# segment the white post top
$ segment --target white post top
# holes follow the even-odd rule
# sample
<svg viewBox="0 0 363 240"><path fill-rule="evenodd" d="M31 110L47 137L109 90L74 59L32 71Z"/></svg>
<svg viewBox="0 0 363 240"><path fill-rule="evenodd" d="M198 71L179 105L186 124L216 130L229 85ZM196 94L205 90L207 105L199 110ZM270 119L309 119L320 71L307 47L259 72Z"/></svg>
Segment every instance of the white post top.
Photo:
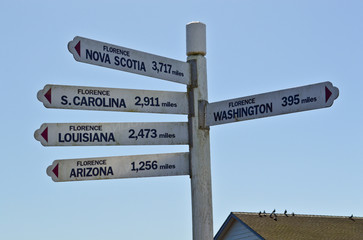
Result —
<svg viewBox="0 0 363 240"><path fill-rule="evenodd" d="M206 55L206 26L204 23L200 22L191 22L186 25L186 52L187 56L194 55Z"/></svg>

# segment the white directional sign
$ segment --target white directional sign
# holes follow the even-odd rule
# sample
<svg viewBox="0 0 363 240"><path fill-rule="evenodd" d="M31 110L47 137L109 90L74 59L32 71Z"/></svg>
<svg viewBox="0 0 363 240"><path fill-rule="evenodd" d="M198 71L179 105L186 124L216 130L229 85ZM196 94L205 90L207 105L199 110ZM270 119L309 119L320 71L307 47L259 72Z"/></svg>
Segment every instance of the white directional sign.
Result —
<svg viewBox="0 0 363 240"><path fill-rule="evenodd" d="M45 107L50 108L75 109L80 110L94 110L111 111L134 112L160 113L179 114L188 114L188 105L187 94L182 92L170 92L162 91L140 90L107 88L91 87L74 86L54 85L46 85L43 90L39 91L37 96L39 101L43 103Z"/></svg>
<svg viewBox="0 0 363 240"><path fill-rule="evenodd" d="M151 54L114 45L77 36L73 40L68 43L68 49L73 55L76 61L82 62L105 67L124 71L144 75L151 77L162 79L185 84L189 84L190 69L188 63L172 59Z"/></svg>
<svg viewBox="0 0 363 240"><path fill-rule="evenodd" d="M117 145L167 145L188 144L188 122L149 122L143 123L138 123L44 123L39 129L35 131L34 136L36 140L40 141L43 146L94 146Z"/></svg>
<svg viewBox="0 0 363 240"><path fill-rule="evenodd" d="M47 174L56 182L92 180L130 178L149 177L166 176L189 175L189 153L168 153L166 154L138 155L132 156L105 157L76 159L56 160L47 169Z"/></svg>
<svg viewBox="0 0 363 240"><path fill-rule="evenodd" d="M207 104L205 116L205 126L209 126L234 122L266 117L321 108L330 107L339 94L339 90L329 82L324 82L316 84L294 88L272 92L256 95L228 100Z"/></svg>

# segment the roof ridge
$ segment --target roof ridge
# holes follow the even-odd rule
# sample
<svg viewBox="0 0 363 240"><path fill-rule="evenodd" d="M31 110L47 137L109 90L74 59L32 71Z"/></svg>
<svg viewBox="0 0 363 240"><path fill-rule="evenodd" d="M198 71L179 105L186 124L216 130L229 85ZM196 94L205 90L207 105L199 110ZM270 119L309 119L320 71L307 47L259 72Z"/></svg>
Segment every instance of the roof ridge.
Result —
<svg viewBox="0 0 363 240"><path fill-rule="evenodd" d="M297 217L315 217L336 218L349 218L352 216L342 216L330 215L326 215L308 214L300 214L294 213L294 216ZM255 215L257 216L261 213L257 212L230 212L233 214ZM363 219L363 217L353 215L353 219ZM283 213L279 213L275 212L276 215L279 216L285 216L285 214ZM293 213L287 213L290 218L292 214ZM270 212L266 212L266 214L271 214Z"/></svg>

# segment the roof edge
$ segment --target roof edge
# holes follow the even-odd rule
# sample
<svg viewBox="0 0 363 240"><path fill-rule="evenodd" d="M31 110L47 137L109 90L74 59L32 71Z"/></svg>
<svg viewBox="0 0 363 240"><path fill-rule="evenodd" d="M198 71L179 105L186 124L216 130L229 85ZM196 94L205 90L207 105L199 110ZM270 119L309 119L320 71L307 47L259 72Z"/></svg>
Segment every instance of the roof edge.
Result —
<svg viewBox="0 0 363 240"><path fill-rule="evenodd" d="M352 216L343 216L327 215L323 215L305 214L298 214L294 213L294 216L297 217L316 217L333 218L339 218L343 219L345 218L349 218ZM231 214L240 214L253 215L257 215L258 217L259 213L257 212L231 212ZM362 219L363 221L363 217L355 216L353 214L353 219ZM285 216L285 214L283 213L274 213L278 216ZM291 213L287 215L290 216L291 216ZM268 214L270 213L265 213Z"/></svg>
<svg viewBox="0 0 363 240"><path fill-rule="evenodd" d="M227 226L228 224L229 226L229 221L231 220L232 216L233 213L231 212L220 228L216 235L215 235L213 239L215 240L219 238L220 236L224 231L224 230Z"/></svg>
<svg viewBox="0 0 363 240"><path fill-rule="evenodd" d="M259 238L262 240L266 240L264 238L249 226L236 216L234 213L239 213L237 212L231 212L225 221L222 226L217 233L214 238L214 240L216 240L224 233L226 228L231 224L231 220L234 220L240 223L250 230L252 232Z"/></svg>

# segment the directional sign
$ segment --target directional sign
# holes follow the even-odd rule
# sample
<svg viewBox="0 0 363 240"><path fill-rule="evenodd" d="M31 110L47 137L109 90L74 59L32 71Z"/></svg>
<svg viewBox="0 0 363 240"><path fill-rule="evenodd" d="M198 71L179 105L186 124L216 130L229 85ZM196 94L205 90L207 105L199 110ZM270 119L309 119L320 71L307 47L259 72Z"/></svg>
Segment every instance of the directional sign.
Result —
<svg viewBox="0 0 363 240"><path fill-rule="evenodd" d="M68 43L68 49L73 55L76 61L82 62L105 67L124 71L144 75L151 77L162 79L185 84L189 84L190 69L188 63L151 54L114 45L76 36L73 40Z"/></svg>
<svg viewBox="0 0 363 240"><path fill-rule="evenodd" d="M40 141L43 146L94 146L117 145L167 145L188 144L188 122L158 122L154 123L148 122L146 123L44 123L39 129L35 131L34 136L36 140Z"/></svg>
<svg viewBox="0 0 363 240"><path fill-rule="evenodd" d="M50 108L75 109L80 110L94 110L111 111L134 112L160 113L179 114L188 114L188 105L187 94L182 92L170 92L162 91L140 90L107 88L72 86L52 85L46 85L43 90L39 91L37 96L39 101L43 103L45 107Z"/></svg>
<svg viewBox="0 0 363 240"><path fill-rule="evenodd" d="M330 107L339 94L339 90L329 82L324 82L316 84L294 88L272 92L256 95L228 100L207 104L205 118L205 125L209 126L247 120L272 116L321 108Z"/></svg>
<svg viewBox="0 0 363 240"><path fill-rule="evenodd" d="M165 154L140 155L130 156L107 157L93 158L74 159L58 160L54 161L52 165L47 168L47 174L56 182L92 180L130 178L149 177L166 176L189 175L189 153L169 153Z"/></svg>

